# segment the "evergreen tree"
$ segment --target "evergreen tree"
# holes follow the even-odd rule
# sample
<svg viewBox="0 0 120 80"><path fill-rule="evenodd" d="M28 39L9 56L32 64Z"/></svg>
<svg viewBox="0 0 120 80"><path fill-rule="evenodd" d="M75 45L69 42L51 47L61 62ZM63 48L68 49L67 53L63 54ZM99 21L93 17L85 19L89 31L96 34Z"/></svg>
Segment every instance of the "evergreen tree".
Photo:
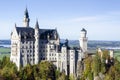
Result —
<svg viewBox="0 0 120 80"><path fill-rule="evenodd" d="M101 60L99 56L98 55L97 53L93 58L93 68L94 76L98 76L98 74L101 70Z"/></svg>

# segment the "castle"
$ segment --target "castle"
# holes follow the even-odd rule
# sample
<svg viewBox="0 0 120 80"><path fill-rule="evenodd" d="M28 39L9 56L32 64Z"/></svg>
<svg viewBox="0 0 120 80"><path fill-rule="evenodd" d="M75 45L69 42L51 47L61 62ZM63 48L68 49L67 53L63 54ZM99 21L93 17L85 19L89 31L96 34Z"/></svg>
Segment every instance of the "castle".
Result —
<svg viewBox="0 0 120 80"><path fill-rule="evenodd" d="M29 26L29 24L30 20L28 11L26 8L24 15L24 27L18 27L15 23L15 26L11 34L11 53L10 60L15 63L18 68L19 71L21 65L22 67L27 66L25 65L30 64L32 65L37 64L42 61L49 61L53 63L56 67L56 68L62 72L63 71L64 71L66 75L71 74L76 75L77 73L78 63L84 59L85 55L84 55L87 51L87 44L88 38L86 36L87 32L84 28L81 30L79 42L80 42L80 47L73 48L69 46L69 42L66 38L66 41L63 43L60 42L60 38L58 33L57 30L58 29L41 29L39 26L39 24L37 20L34 28L33 28Z"/></svg>

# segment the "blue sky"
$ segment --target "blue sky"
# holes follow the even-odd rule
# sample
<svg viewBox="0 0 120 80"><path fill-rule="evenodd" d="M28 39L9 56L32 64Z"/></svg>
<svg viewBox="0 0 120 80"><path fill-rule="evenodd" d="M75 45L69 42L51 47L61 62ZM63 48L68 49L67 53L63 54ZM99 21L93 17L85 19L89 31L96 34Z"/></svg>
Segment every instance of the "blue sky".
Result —
<svg viewBox="0 0 120 80"><path fill-rule="evenodd" d="M80 31L83 27L84 28L88 31L87 37L88 35L89 40L118 40L120 41L120 0L2 0L0 3L0 39L10 39L10 34L14 27L15 22L17 25L18 26L23 26L23 20L24 12L27 5L27 7L29 12L30 20L30 26L33 27L34 27L36 20L37 19L38 19L40 28L57 28L58 31L61 38L65 38L77 40L80 36Z"/></svg>

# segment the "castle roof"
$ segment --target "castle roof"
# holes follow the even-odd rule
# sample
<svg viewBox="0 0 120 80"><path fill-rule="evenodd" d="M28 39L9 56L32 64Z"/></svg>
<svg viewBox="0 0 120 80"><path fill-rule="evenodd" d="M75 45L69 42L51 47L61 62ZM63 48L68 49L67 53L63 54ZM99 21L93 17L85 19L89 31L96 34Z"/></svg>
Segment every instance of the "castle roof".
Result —
<svg viewBox="0 0 120 80"><path fill-rule="evenodd" d="M81 31L87 32L83 27Z"/></svg>
<svg viewBox="0 0 120 80"><path fill-rule="evenodd" d="M21 35L21 39L26 39L24 38L29 39L33 39L34 37L34 29L30 27L16 27L16 30L18 34ZM19 34L19 33L20 33L21 34Z"/></svg>
<svg viewBox="0 0 120 80"><path fill-rule="evenodd" d="M54 40L58 38L58 34L55 29L40 29L40 39L48 39L48 35L49 37L50 40ZM55 38L55 36L56 36L56 37Z"/></svg>
<svg viewBox="0 0 120 80"><path fill-rule="evenodd" d="M38 19L36 22L35 29L39 29Z"/></svg>
<svg viewBox="0 0 120 80"><path fill-rule="evenodd" d="M29 18L29 14L27 9L27 7L24 13L25 17L25 18Z"/></svg>
<svg viewBox="0 0 120 80"><path fill-rule="evenodd" d="M24 38L29 39L34 39L34 28L28 27L16 27L16 29L17 33L21 35L21 39L26 39ZM51 40L56 40L54 39L58 38L58 33L57 35L56 29L39 29L39 33L40 39L48 40L46 39L48 39L47 37L49 34L49 39ZM55 36L56 36L56 37L55 38Z"/></svg>

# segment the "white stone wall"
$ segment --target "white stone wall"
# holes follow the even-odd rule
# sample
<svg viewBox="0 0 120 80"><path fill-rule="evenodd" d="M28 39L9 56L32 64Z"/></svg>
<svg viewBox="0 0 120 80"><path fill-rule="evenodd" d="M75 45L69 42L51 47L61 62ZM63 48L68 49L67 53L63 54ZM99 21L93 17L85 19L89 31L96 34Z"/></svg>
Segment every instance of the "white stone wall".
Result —
<svg viewBox="0 0 120 80"><path fill-rule="evenodd" d="M35 29L35 64L38 64L39 62L39 29Z"/></svg>
<svg viewBox="0 0 120 80"><path fill-rule="evenodd" d="M110 52L110 58L113 58L114 56L113 50L108 51Z"/></svg>
<svg viewBox="0 0 120 80"><path fill-rule="evenodd" d="M61 67L62 71L65 71L66 76L67 74L67 49L64 45L62 48L62 49L61 62Z"/></svg>
<svg viewBox="0 0 120 80"><path fill-rule="evenodd" d="M19 71L20 67L20 45L19 36L16 30L16 27L15 27L11 35L11 53L10 60L14 63L15 63L18 68Z"/></svg>
<svg viewBox="0 0 120 80"><path fill-rule="evenodd" d="M77 50L78 54L78 61L79 61L83 60L81 59L84 58L84 54L81 50Z"/></svg>
<svg viewBox="0 0 120 80"><path fill-rule="evenodd" d="M88 38L86 37L87 33L86 31L81 31L80 36L79 43L80 41L80 48L81 48L83 53L87 52L87 48Z"/></svg>
<svg viewBox="0 0 120 80"><path fill-rule="evenodd" d="M70 59L69 57L70 61L70 74L75 74L75 50L69 50Z"/></svg>

